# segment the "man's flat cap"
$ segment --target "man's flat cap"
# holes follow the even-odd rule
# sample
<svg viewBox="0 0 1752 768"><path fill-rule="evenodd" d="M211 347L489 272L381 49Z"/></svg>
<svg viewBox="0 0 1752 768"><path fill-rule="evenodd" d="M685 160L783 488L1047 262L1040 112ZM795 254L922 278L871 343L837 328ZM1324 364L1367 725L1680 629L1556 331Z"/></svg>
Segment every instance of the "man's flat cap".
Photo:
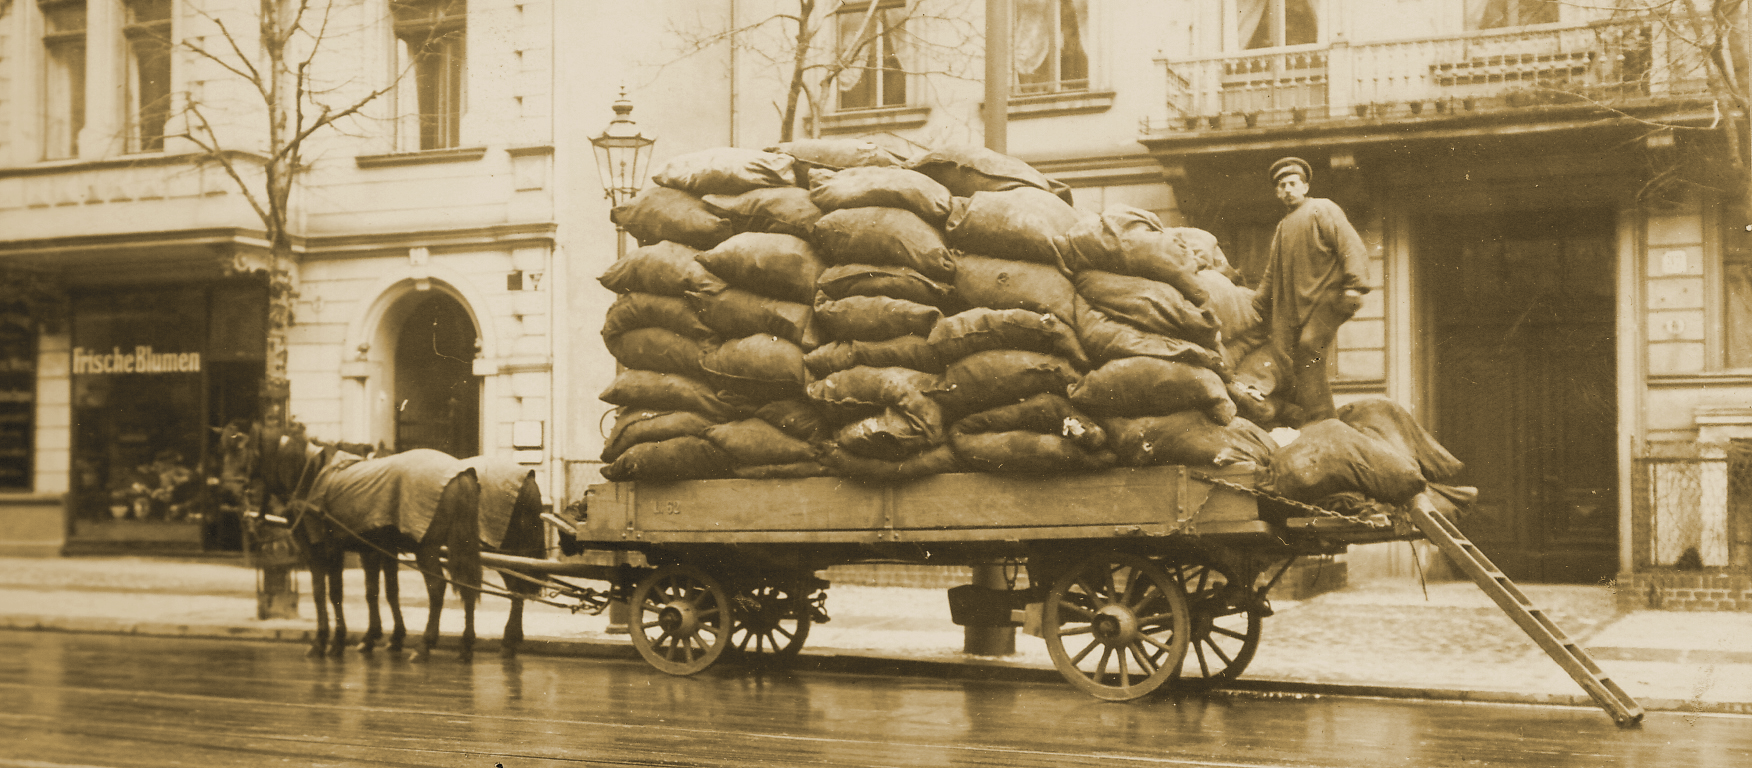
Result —
<svg viewBox="0 0 1752 768"><path fill-rule="evenodd" d="M1305 182L1311 182L1311 166L1303 159L1295 157L1285 157L1276 161L1271 165L1270 174L1274 184L1280 180L1283 175L1290 173L1299 173Z"/></svg>

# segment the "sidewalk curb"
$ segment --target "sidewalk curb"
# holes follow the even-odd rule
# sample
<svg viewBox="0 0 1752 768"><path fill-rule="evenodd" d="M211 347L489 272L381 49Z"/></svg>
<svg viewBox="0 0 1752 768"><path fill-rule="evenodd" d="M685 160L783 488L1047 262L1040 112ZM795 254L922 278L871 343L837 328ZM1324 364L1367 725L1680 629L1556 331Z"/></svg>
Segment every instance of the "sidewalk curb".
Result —
<svg viewBox="0 0 1752 768"><path fill-rule="evenodd" d="M922 660L871 652L826 648L805 649L789 668L838 673L1052 684L1063 683L1063 677L1055 669L991 658L969 658L956 661ZM1477 703L1598 708L1587 694L1535 694L1499 691L1407 687L1265 679L1246 679L1233 682L1214 695L1319 697L1328 696ZM313 633L311 629L158 622L126 622L97 618L76 618L35 615L0 615L0 630L130 635L309 644ZM635 660L640 657L629 641L531 638L525 641L522 653L542 656ZM1696 714L1752 715L1752 702L1713 702L1672 699L1640 699L1645 711ZM498 639L483 637L477 643L477 654L498 653ZM457 636L444 634L439 648L454 648Z"/></svg>

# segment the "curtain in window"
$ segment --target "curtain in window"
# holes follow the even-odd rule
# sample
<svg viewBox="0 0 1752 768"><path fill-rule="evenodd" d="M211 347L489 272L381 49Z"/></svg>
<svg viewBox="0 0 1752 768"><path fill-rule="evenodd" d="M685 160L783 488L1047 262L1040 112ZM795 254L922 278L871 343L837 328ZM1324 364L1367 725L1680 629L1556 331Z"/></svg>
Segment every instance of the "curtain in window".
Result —
<svg viewBox="0 0 1752 768"><path fill-rule="evenodd" d="M77 155L77 139L84 122L85 46L81 43L61 43L48 47L47 80L44 95L46 121L45 126L45 159L71 158Z"/></svg>
<svg viewBox="0 0 1752 768"><path fill-rule="evenodd" d="M858 35L865 22L865 9L842 12L837 19L841 51L860 51L857 61L850 62L839 78L840 108L848 109L903 105L906 101L906 72L903 64L904 50L901 29L894 25L887 10L877 10L863 36Z"/></svg>
<svg viewBox="0 0 1752 768"><path fill-rule="evenodd" d="M874 39L882 35L884 24L882 11L876 11L863 35L859 37L859 32L865 20L865 11L842 12L838 17L839 37L843 51L861 51L860 61L848 62L848 68L842 75L840 81L842 91L850 91L862 84L865 73L878 67L878 57L881 52L881 41Z"/></svg>
<svg viewBox="0 0 1752 768"><path fill-rule="evenodd" d="M1015 72L1030 73L1037 71L1058 45L1056 23L1059 0L1015 0L1014 8L1013 61Z"/></svg>
<svg viewBox="0 0 1752 768"><path fill-rule="evenodd" d="M45 65L43 99L44 159L62 159L76 157L78 153L77 139L85 121L85 44L86 8L82 0L71 2L43 3Z"/></svg>
<svg viewBox="0 0 1752 768"><path fill-rule="evenodd" d="M1318 16L1312 0L1238 0L1238 38L1246 49L1311 44L1318 41ZM1278 12L1283 16L1281 38L1273 28L1273 19Z"/></svg>
<svg viewBox="0 0 1752 768"><path fill-rule="evenodd" d="M1266 47L1272 44L1269 40L1263 45L1254 45L1253 41L1260 37L1261 26L1265 24L1267 37L1269 37L1269 22L1265 16L1270 8L1270 0L1239 0L1238 5L1237 23L1238 39L1242 41L1246 48Z"/></svg>
<svg viewBox="0 0 1752 768"><path fill-rule="evenodd" d="M1465 9L1466 28L1470 30L1495 29L1516 26L1559 22L1559 9L1557 0L1466 0Z"/></svg>
<svg viewBox="0 0 1752 768"><path fill-rule="evenodd" d="M1034 73L1040 70L1050 56L1081 58L1085 55L1084 46L1089 19L1089 0L1015 0L1013 26L1013 65L1017 73ZM1065 78L1070 76L1061 72L1060 77ZM1079 77L1087 77L1083 72Z"/></svg>

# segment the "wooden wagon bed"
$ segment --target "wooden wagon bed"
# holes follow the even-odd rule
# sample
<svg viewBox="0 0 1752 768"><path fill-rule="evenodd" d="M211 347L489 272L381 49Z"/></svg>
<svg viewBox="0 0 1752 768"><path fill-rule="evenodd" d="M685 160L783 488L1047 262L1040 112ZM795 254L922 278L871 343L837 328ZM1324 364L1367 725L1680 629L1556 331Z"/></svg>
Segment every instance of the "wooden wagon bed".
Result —
<svg viewBox="0 0 1752 768"><path fill-rule="evenodd" d="M727 651L781 657L797 654L812 622L826 619L821 568L863 562L906 562L942 565L1007 565L1026 568L1031 587L960 587L968 626L1001 626L1013 620L1011 609L1040 604L1042 633L1057 667L1069 682L1103 699L1136 699L1172 682L1181 687L1217 685L1237 677L1254 654L1262 619L1272 613L1265 595L1295 557L1339 553L1352 544L1427 538L1435 543L1622 725L1639 723L1643 709L1612 682L1435 508L1427 493L1394 514L1358 519L1261 493L1252 468L1206 470L1168 466L1057 476L948 474L886 484L834 478L605 483L581 490L573 534L586 549L641 552L649 565L638 567L502 561L501 568L603 579L617 584L613 597L629 603L633 644L651 665L677 675L705 670Z"/></svg>

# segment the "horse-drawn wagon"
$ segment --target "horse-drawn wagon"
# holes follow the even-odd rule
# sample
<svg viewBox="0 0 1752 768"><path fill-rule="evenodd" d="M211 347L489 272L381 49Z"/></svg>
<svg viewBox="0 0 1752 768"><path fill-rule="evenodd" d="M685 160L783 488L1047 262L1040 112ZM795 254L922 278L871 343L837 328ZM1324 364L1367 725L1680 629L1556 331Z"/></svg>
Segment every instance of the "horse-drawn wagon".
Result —
<svg viewBox="0 0 1752 768"><path fill-rule="evenodd" d="M1255 471L1241 467L1207 471L1168 465L1063 476L949 474L884 485L837 478L606 483L571 489L572 533L584 549L643 553L646 566L546 564L487 554L486 565L609 580L615 597L629 603L631 640L642 657L657 669L680 676L704 671L730 652L789 655L799 652L813 623L823 618L827 583L817 575L830 566L877 562L950 566L1003 565L1027 572L1028 587L997 589L968 586L950 591L957 624L1014 627L1024 606L1039 603L1040 631L1057 669L1070 683L1102 699L1129 701L1167 686L1209 686L1236 678L1253 657L1269 607L1267 594L1296 557L1340 553L1353 544L1429 537L1451 556L1622 725L1639 721L1642 709L1612 682L1453 527L1426 494L1392 514L1357 519L1255 490Z"/></svg>

